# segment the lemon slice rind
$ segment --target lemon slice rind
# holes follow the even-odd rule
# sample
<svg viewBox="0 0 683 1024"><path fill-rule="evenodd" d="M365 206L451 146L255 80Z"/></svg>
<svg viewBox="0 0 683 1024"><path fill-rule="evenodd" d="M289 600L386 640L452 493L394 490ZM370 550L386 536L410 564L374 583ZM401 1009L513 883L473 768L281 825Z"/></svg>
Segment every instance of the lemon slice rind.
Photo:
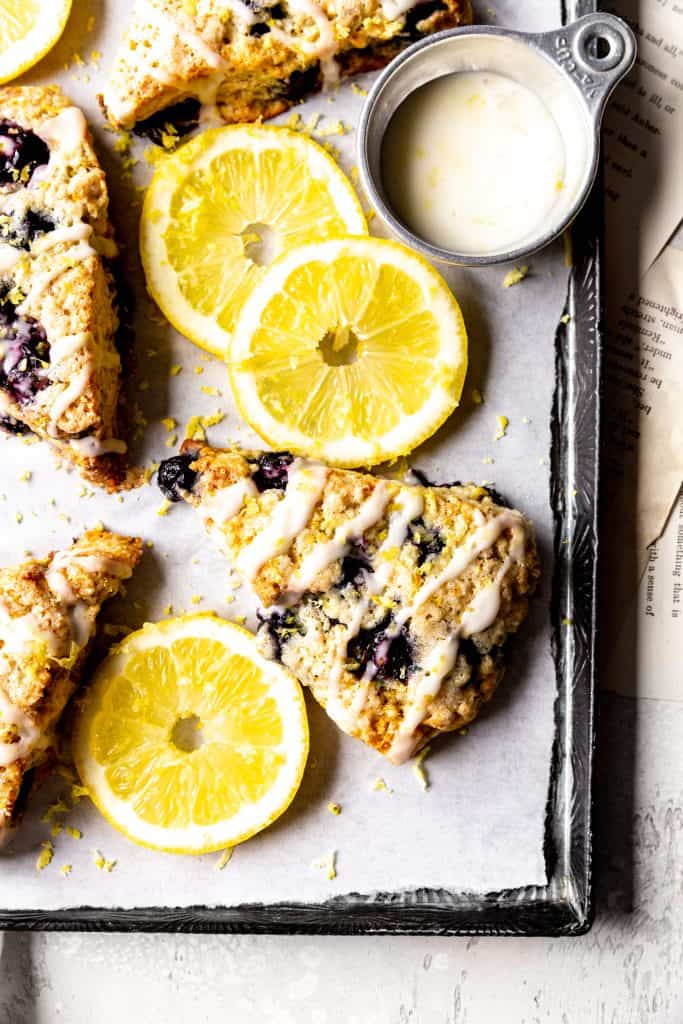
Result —
<svg viewBox="0 0 683 1024"><path fill-rule="evenodd" d="M376 238L348 238L307 245L286 252L273 263L244 305L234 334L230 352L230 377L233 394L240 413L253 429L273 448L323 460L333 465L349 467L370 466L405 455L436 432L458 405L467 369L467 335L460 307L445 282L426 260L397 242ZM353 432L339 433L322 440L313 438L292 423L273 416L261 400L250 365L252 338L262 325L262 316L271 298L283 292L292 273L307 265L331 263L349 254L353 257L384 262L403 271L421 288L425 307L440 325L440 343L438 359L433 368L434 384L428 400L415 413L402 415L394 428L381 436L369 431L366 437Z"/></svg>
<svg viewBox="0 0 683 1024"><path fill-rule="evenodd" d="M61 37L69 17L73 0L53 0L49 3L41 2L36 6L37 19L24 35L21 31L26 9L24 0L0 0L0 85L9 82L33 66L49 52ZM7 40L8 32L12 32L12 38Z"/></svg>
<svg viewBox="0 0 683 1024"><path fill-rule="evenodd" d="M272 824L289 806L300 786L308 754L309 736L305 704L300 685L288 671L278 664L264 658L256 648L253 634L240 626L226 621L211 613L199 613L144 626L115 647L101 665L80 704L74 730L73 745L74 758L79 775L99 811L114 828L139 845L169 853L198 855L217 851L243 842ZM91 733L102 709L108 687L121 673L130 657L152 647L169 646L174 640L199 637L221 641L231 653L244 656L261 669L268 681L269 696L275 699L283 728L282 750L287 756L273 786L256 802L244 804L234 816L211 825L192 824L178 830L142 820L130 803L114 794L106 778L106 765L99 763L92 753Z"/></svg>
<svg viewBox="0 0 683 1024"><path fill-rule="evenodd" d="M165 236L172 222L171 206L174 196L190 176L203 169L230 150L243 150L254 153L292 147L301 166L323 184L334 201L335 211L344 223L343 234L367 235L367 225L359 200L349 181L329 154L317 143L308 137L279 126L236 125L207 130L161 160L145 197L140 227L140 250L148 291L164 315L177 330L199 346L216 355L225 357L228 353L231 332L223 328L215 316L202 313L191 304L181 289L176 271L171 263ZM255 208L252 221L263 220Z"/></svg>

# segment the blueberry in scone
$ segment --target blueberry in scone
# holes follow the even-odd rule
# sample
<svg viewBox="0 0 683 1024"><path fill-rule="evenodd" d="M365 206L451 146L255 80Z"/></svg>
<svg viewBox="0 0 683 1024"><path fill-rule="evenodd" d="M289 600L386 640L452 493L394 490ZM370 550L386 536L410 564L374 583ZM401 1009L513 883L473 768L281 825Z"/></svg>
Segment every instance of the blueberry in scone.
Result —
<svg viewBox="0 0 683 1024"><path fill-rule="evenodd" d="M31 431L48 441L92 482L112 490L123 480L125 443L116 436L120 362L114 339L118 325L113 281L107 261L117 253L108 213L108 195L104 174L98 163L83 113L56 87L0 87L0 426L12 433Z"/></svg>
<svg viewBox="0 0 683 1024"><path fill-rule="evenodd" d="M87 531L70 549L14 567L0 569L0 843L9 838L22 810L27 792L37 772L49 762L53 748L55 727L79 681L102 603L117 593L123 581L130 577L142 554L142 541L101 530Z"/></svg>
<svg viewBox="0 0 683 1024"><path fill-rule="evenodd" d="M161 465L158 478L167 497L193 504L241 580L250 584L263 606L258 634L264 651L294 672L343 731L366 742L396 763L402 763L437 734L461 728L476 717L503 677L505 641L523 622L540 573L532 526L519 511L498 505L485 488L471 484L443 486L408 485L362 473L332 468L287 454L221 449L186 441L180 455Z"/></svg>
<svg viewBox="0 0 683 1024"><path fill-rule="evenodd" d="M101 102L114 126L135 130L168 147L201 122L235 123L276 116L318 89L336 84L342 77L383 67L404 47L422 36L471 22L470 0L280 0L191 0L136 0L129 26L116 58Z"/></svg>

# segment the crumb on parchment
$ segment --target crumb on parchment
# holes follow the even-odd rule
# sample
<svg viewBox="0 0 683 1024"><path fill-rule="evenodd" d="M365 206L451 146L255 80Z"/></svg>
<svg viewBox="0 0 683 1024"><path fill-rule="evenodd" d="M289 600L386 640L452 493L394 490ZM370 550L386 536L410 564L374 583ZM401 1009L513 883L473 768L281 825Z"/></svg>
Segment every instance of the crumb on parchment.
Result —
<svg viewBox="0 0 683 1024"><path fill-rule="evenodd" d="M333 850L323 857L313 862L312 866L326 871L326 876L328 880L334 880L337 876L336 865L337 851Z"/></svg>
<svg viewBox="0 0 683 1024"><path fill-rule="evenodd" d="M518 268L514 268L506 274L503 280L503 288L509 288L518 284L525 279L529 271L529 267L525 265Z"/></svg>
<svg viewBox="0 0 683 1024"><path fill-rule="evenodd" d="M42 823L48 823L59 814L68 814L73 808L64 800L66 799L60 797L60 798L48 806L41 819Z"/></svg>
<svg viewBox="0 0 683 1024"><path fill-rule="evenodd" d="M234 848L225 848L220 855L214 865L214 869L218 871L222 871L230 861L234 852Z"/></svg>
<svg viewBox="0 0 683 1024"><path fill-rule="evenodd" d="M71 873L72 869L72 865L67 863L61 866L59 870L60 874L61 875L66 878Z"/></svg>
<svg viewBox="0 0 683 1024"><path fill-rule="evenodd" d="M378 777L374 782L371 787L373 791L380 791L385 792L392 793L391 788L387 785L385 781L382 777Z"/></svg>
<svg viewBox="0 0 683 1024"><path fill-rule="evenodd" d="M509 426L509 420L507 416L503 415L497 415L498 430L494 436L494 440L496 441L500 440L506 436L507 427Z"/></svg>
<svg viewBox="0 0 683 1024"><path fill-rule="evenodd" d="M107 873L111 873L116 865L116 860L107 860L99 850L95 849L93 852L93 860L96 867L101 871Z"/></svg>
<svg viewBox="0 0 683 1024"><path fill-rule="evenodd" d="M54 846L50 839L41 843L41 852L38 857L36 863L36 870L41 871L45 869L52 861L54 854Z"/></svg>
<svg viewBox="0 0 683 1024"><path fill-rule="evenodd" d="M422 788L425 792L430 786L430 780L423 767L423 764L430 751L430 746L425 746L418 754L413 761L412 768L413 772Z"/></svg>
<svg viewBox="0 0 683 1024"><path fill-rule="evenodd" d="M335 816L339 816L342 812L342 808L340 804L336 802L329 802L327 805L327 809L329 813Z"/></svg>

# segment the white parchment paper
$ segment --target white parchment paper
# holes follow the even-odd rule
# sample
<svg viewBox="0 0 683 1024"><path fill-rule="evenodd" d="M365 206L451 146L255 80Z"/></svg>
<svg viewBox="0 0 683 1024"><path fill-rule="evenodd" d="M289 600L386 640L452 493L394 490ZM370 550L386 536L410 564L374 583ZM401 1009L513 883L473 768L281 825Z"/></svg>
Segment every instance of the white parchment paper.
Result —
<svg viewBox="0 0 683 1024"><path fill-rule="evenodd" d="M507 674L497 698L467 734L438 740L425 764L431 787L424 792L410 767L394 768L373 752L339 732L311 699L309 703L312 737L311 762L291 810L275 825L237 850L225 870L215 871L217 855L196 858L162 855L136 847L117 834L84 799L67 819L83 831L83 839L57 835L53 863L40 873L35 868L38 842L50 838L50 827L39 820L51 794L49 786L34 802L14 853L0 860L0 908L47 909L88 905L107 907L217 905L288 900L315 902L341 893L428 887L485 891L545 882L543 834L553 732L553 704L556 688L549 633L552 527L548 488L555 328L564 305L567 275L561 244L532 259L529 276L517 287L503 289L504 268L473 272L444 271L462 305L470 336L471 363L462 408L435 438L415 453L412 462L437 481L471 480L492 482L536 522L545 578L529 621L513 646ZM146 297L137 258L137 221L143 187L151 172L141 144L132 151L140 161L127 181L115 136L105 130L96 100L130 4L122 0L83 0L76 5L66 37L26 81L58 81L89 116L110 181L114 219L126 251L128 275L137 297L136 336L137 376L128 383L128 414L140 425L131 455L146 466L176 451L166 445L177 432L181 441L189 417L223 411L225 418L207 431L210 441L259 444L233 410L225 369L161 323ZM161 495L153 484L118 497L95 493L74 474L58 468L44 446L9 437L1 442L0 559L7 564L67 544L83 529L101 520L109 528L141 535L151 546L124 599L110 606L104 617L134 627L161 616L170 604L176 613L201 607L230 617L254 611L247 599L227 603L227 566L205 536L194 510L182 505L159 517ZM479 19L519 28L544 29L559 23L559 4L540 1L523 4L480 4ZM315 110L323 115L320 128L338 119L354 127L364 100L346 84L335 97L317 97L298 109L305 120ZM348 172L354 163L354 131L332 139ZM332 881L313 862L335 850L338 876ZM94 864L93 849L117 863L112 873L102 873ZM509 418L506 437L496 441L499 414ZM342 814L334 818L326 808L329 801L341 803ZM176 418L179 427L169 433L160 419ZM471 400L474 387L484 396L483 405ZM58 871L65 863L73 866L66 879ZM372 788L381 776L388 789Z"/></svg>

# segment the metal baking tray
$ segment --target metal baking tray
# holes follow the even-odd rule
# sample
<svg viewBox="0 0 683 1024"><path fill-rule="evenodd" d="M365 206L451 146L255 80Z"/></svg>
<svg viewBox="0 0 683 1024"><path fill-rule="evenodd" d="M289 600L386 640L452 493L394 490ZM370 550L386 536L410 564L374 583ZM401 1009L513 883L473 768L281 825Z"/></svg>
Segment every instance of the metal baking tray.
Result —
<svg viewBox="0 0 683 1024"><path fill-rule="evenodd" d="M552 640L556 677L555 738L546 816L545 854L549 883L542 887L529 887L483 894L427 889L335 897L325 902L179 908L149 907L125 911L92 907L53 911L0 911L0 929L375 934L449 934L580 935L591 927L593 912L591 859L593 771L596 739L597 533L600 423L601 258L602 192L599 179L590 199L571 229L573 256L567 303L568 322L558 324L555 341L555 386L552 415L551 498L554 521L554 573L551 608ZM565 9L565 22L597 9L596 0L569 0ZM562 619L572 619L573 630L563 628Z"/></svg>

